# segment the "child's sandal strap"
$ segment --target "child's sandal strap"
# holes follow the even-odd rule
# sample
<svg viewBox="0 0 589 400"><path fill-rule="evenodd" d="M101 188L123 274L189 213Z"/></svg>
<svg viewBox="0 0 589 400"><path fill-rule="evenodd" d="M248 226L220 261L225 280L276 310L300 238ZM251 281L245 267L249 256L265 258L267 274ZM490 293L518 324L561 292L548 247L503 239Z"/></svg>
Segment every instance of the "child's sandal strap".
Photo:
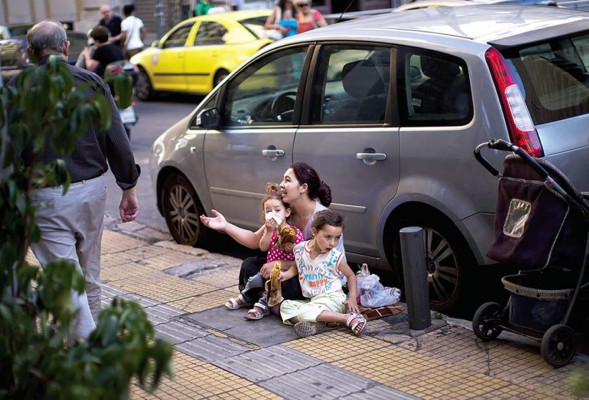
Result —
<svg viewBox="0 0 589 400"><path fill-rule="evenodd" d="M353 313L355 314L350 314L346 322L346 324L352 331L356 336L359 336L364 329L366 325L367 321L361 314L357 314Z"/></svg>

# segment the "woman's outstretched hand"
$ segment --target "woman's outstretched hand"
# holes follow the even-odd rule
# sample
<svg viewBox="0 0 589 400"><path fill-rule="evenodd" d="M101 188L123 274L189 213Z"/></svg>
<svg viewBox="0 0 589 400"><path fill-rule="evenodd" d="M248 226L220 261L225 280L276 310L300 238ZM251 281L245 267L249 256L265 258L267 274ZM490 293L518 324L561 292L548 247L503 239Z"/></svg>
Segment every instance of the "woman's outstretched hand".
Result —
<svg viewBox="0 0 589 400"><path fill-rule="evenodd" d="M207 227L214 230L220 231L224 231L227 226L227 222L225 218L222 214L217 211L213 209L212 211L211 211L214 217L208 217L204 214L200 216L201 222Z"/></svg>

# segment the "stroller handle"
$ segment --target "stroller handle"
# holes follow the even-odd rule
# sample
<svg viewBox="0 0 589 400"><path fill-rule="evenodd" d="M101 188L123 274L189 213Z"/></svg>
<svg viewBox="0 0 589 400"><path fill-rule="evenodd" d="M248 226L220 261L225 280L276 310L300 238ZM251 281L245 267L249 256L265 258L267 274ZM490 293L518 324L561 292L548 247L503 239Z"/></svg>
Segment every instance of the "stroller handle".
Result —
<svg viewBox="0 0 589 400"><path fill-rule="evenodd" d="M479 144L474 151L474 155L477 161L494 176L498 176L499 172L481 153L481 149L486 147L491 149L503 151L510 151L515 153L527 162L531 168L532 168L545 180L550 174L531 156L520 147L514 144L508 142L502 139L491 139L493 140Z"/></svg>

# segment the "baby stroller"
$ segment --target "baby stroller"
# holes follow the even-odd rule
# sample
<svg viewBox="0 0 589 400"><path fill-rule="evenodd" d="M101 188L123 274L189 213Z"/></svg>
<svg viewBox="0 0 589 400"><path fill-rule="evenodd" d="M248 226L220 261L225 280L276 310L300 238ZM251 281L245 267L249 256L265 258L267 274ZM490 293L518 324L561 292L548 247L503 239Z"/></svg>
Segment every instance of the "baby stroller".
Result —
<svg viewBox="0 0 589 400"><path fill-rule="evenodd" d="M491 173L499 178L498 194L492 243L487 253L489 257L514 269L517 274L504 276L501 281L510 295L506 308L495 302L489 302L480 306L474 315L472 323L475 336L484 341L494 340L504 330L513 332L541 341L541 354L545 361L554 367L560 367L568 364L575 354L577 337L589 331L589 315L586 311L589 304L589 282L585 272L589 250L588 230L589 226L589 207L584 197L557 168L545 160L533 158L517 146L502 140L493 140L480 144L475 150L475 159ZM507 156L504 161L504 170L501 175L482 155L481 150L486 148L515 153Z"/></svg>

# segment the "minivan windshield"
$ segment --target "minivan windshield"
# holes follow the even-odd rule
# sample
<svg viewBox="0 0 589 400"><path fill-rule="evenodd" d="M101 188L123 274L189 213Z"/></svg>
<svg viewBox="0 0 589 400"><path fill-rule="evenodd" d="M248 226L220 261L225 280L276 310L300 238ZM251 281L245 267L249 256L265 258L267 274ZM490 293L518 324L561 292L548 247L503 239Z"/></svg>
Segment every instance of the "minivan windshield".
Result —
<svg viewBox="0 0 589 400"><path fill-rule="evenodd" d="M528 46L504 52L504 56L513 63L521 79L522 91L525 96L528 108L535 124L544 124L589 113L589 34L580 36L555 38Z"/></svg>

